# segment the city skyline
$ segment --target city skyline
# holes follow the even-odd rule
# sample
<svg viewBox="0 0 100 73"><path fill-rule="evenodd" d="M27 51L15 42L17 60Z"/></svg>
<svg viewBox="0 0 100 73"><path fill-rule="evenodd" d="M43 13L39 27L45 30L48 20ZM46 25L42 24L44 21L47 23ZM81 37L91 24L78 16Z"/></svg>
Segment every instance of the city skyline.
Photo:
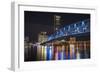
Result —
<svg viewBox="0 0 100 73"><path fill-rule="evenodd" d="M24 24L25 22L24 31L24 60L25 62L34 61L46 61L57 60L80 59L90 59L90 40L90 14L71 13L67 13L49 12L43 12L25 11L24 14Z"/></svg>
<svg viewBox="0 0 100 73"><path fill-rule="evenodd" d="M61 16L61 20L60 18L61 22L60 20L61 26L59 27L62 27L66 25L69 25L73 23L77 22L81 20L84 20L90 18L90 14L86 14L74 13L64 13L50 12L42 12L30 11L26 11L24 12L25 18L24 19L25 27L24 28L25 32L24 33L27 38L28 36L32 43L38 42L38 38L37 38L39 33L43 32L47 32L47 35L49 35L53 33L54 31L54 15L58 15Z"/></svg>

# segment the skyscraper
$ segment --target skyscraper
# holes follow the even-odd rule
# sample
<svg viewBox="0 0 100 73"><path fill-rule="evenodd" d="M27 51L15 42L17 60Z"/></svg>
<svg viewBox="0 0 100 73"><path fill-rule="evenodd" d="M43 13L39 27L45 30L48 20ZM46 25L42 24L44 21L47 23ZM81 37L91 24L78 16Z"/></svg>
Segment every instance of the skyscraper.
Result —
<svg viewBox="0 0 100 73"><path fill-rule="evenodd" d="M55 15L54 16L54 31L58 30L61 24L61 20L60 22L61 16Z"/></svg>
<svg viewBox="0 0 100 73"><path fill-rule="evenodd" d="M47 41L47 37L46 32L41 32L40 34L39 32L38 38L38 42L41 43L46 42Z"/></svg>

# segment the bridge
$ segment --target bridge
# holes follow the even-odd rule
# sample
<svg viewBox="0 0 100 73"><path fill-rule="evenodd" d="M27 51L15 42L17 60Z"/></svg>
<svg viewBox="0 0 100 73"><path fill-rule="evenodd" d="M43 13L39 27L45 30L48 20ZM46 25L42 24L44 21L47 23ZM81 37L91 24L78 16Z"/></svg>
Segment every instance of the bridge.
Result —
<svg viewBox="0 0 100 73"><path fill-rule="evenodd" d="M40 44L43 44L48 43L52 41L59 40L70 37L71 36L77 36L75 37L80 36L90 35L90 19L86 19L86 20L79 21L75 23L67 25L63 26L65 27L59 28L59 30L55 31L53 34L49 35L47 41L43 43Z"/></svg>

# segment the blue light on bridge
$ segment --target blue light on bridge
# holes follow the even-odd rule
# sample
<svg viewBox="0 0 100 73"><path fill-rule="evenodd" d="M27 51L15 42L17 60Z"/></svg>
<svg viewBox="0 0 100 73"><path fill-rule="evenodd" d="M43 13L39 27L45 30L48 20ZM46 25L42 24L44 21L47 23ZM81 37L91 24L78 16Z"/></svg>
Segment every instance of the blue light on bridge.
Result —
<svg viewBox="0 0 100 73"><path fill-rule="evenodd" d="M88 18L87 20L79 21L79 22L68 25L67 25L62 28L60 28L60 29L49 36L48 37L48 41L61 37L65 36L69 36L72 35L85 33L90 32L90 21L89 23L90 20Z"/></svg>

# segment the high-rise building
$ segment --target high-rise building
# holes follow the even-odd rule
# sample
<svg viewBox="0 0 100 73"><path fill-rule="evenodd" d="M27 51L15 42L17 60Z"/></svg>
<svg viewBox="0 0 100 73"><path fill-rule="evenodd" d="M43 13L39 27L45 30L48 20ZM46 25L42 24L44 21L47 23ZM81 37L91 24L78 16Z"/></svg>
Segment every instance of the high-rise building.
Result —
<svg viewBox="0 0 100 73"><path fill-rule="evenodd" d="M61 24L61 20L60 22L61 16L55 15L54 16L54 31L58 30Z"/></svg>
<svg viewBox="0 0 100 73"><path fill-rule="evenodd" d="M41 43L48 41L47 40L47 33L45 32L41 32L38 36L38 42Z"/></svg>

